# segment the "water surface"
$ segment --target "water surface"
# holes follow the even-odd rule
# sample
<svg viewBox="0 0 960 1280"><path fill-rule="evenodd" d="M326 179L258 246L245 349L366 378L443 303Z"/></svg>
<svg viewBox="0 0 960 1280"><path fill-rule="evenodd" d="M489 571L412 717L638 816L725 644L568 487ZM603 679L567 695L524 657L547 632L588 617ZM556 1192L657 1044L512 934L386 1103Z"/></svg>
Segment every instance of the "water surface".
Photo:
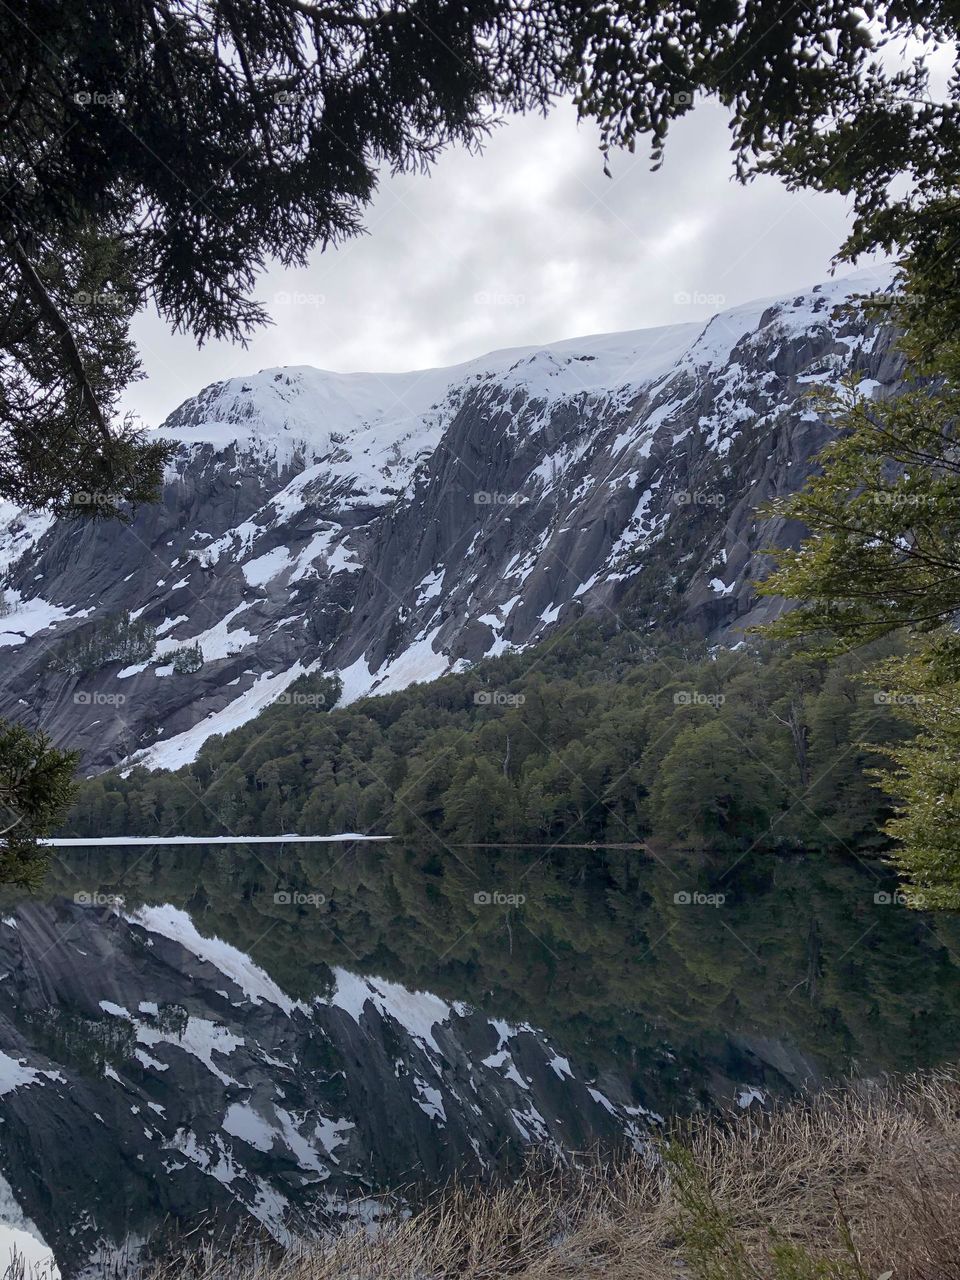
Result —
<svg viewBox="0 0 960 1280"><path fill-rule="evenodd" d="M252 1219L279 1239L318 1229L332 1217L369 1216L396 1187L415 1197L457 1172L480 1176L516 1165L531 1142L570 1152L596 1144L641 1143L668 1113L707 1107L745 1108L835 1078L925 1067L957 1056L960 1039L957 923L951 916L925 917L904 907L886 870L870 863L810 853L790 859L746 856L740 862L626 849L445 848L317 844L57 849L42 894L2 893L0 936L0 1172L69 1275L97 1256L153 1241L172 1222L188 1223L207 1213L226 1226Z"/></svg>

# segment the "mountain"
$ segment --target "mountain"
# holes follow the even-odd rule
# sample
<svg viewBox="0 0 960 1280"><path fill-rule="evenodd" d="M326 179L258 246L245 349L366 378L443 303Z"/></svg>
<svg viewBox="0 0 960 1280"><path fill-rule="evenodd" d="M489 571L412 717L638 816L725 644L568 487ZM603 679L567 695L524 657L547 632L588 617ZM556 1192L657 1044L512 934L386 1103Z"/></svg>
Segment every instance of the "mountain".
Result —
<svg viewBox="0 0 960 1280"><path fill-rule="evenodd" d="M891 272L881 268L819 285L797 296L740 306L697 323L497 352L453 368L401 374L336 374L305 367L274 369L212 385L179 407L160 428L177 445L159 504L137 511L127 525L50 518L0 509L0 567L5 604L0 629L6 671L0 712L81 748L88 772L135 760L152 767L177 767L194 759L203 740L251 719L308 670L340 674L344 699L397 688L536 641L583 613L616 614L634 628L684 626L719 643L737 643L744 628L779 607L755 598L753 582L767 570L766 547L797 542L802 530L756 515L758 504L799 487L829 432L805 396L812 386L855 373L875 395L894 391L903 370L889 330L839 307L853 295L887 289Z"/></svg>
<svg viewBox="0 0 960 1280"><path fill-rule="evenodd" d="M657 1117L630 1102L627 1081L586 1077L541 1033L391 982L335 969L330 994L296 1001L246 955L224 941L199 933L188 914L167 904L124 911L122 901L79 894L80 901L25 902L0 922L0 1124L4 1133L0 1180L52 1250L65 1277L96 1272L112 1259L136 1257L141 1246L177 1226L194 1231L206 1222L222 1238L257 1223L280 1242L310 1235L337 1221L373 1221L381 1210L376 1197L519 1166L530 1143L565 1152L640 1142Z"/></svg>

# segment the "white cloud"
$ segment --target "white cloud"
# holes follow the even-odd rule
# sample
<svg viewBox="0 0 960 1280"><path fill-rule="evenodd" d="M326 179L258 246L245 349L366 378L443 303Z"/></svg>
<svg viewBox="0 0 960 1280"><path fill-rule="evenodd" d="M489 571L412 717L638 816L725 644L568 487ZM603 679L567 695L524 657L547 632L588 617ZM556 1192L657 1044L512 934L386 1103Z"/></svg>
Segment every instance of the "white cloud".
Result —
<svg viewBox="0 0 960 1280"><path fill-rule="evenodd" d="M481 156L453 150L442 156L433 173L386 176L365 220L369 234L315 257L304 271L269 270L257 289L277 323L255 335L247 349L213 342L202 351L185 335L171 335L157 317L142 315L135 326L149 379L130 387L126 403L152 424L212 380L282 364L309 364L334 370L401 370L454 363L494 348L708 317L720 307L809 285L825 277L848 224L845 202L839 197L787 191L772 177L741 186L734 182L724 112L706 103L674 127L662 171L651 173L646 155L616 154L611 161L612 178L605 178L594 126L577 124L572 107L564 105L547 118L514 119L495 133ZM675 300L683 292L694 296L692 304Z"/></svg>

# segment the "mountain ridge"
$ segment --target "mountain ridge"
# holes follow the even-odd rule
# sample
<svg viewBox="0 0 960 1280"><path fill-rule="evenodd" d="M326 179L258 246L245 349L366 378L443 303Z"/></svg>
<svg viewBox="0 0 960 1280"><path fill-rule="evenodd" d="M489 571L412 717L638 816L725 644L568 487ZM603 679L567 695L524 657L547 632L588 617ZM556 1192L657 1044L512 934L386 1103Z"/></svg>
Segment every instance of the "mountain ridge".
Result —
<svg viewBox="0 0 960 1280"><path fill-rule="evenodd" d="M754 515L761 502L799 487L830 430L805 403L808 386L859 372L877 395L896 389L902 366L888 329L834 310L853 294L887 289L892 271L880 267L793 296L744 304L705 322L566 340L546 347L508 348L447 369L400 374L329 374L301 365L212 384L177 408L160 430L177 444L158 505L138 511L127 527L87 524L0 510L0 577L10 609L0 621L8 677L0 697L0 715L44 727L57 741L78 743L90 773L125 762L172 768L191 761L206 738L252 718L307 671L338 673L347 699L394 689L539 640L583 612L629 612L633 627L684 625L719 642L736 642L742 628L778 608L757 602L752 583L766 571L765 546L796 542L801 531ZM65 649L125 615L155 636L155 649L139 661L108 658L91 670L63 670ZM183 671L187 649L201 665Z"/></svg>

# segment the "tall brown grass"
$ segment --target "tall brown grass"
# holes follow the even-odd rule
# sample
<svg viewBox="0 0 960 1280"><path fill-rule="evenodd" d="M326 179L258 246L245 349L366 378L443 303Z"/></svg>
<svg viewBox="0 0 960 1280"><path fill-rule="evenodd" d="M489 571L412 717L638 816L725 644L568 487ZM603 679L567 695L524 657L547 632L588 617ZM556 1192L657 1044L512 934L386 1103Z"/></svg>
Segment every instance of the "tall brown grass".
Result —
<svg viewBox="0 0 960 1280"><path fill-rule="evenodd" d="M544 1280L678 1280L848 1280L960 1280L960 1074L952 1070L826 1093L772 1110L678 1125L645 1155L532 1170L512 1186L485 1190L452 1187L415 1215L386 1222L374 1234L359 1228L281 1253L267 1248L206 1249L161 1263L150 1280Z"/></svg>

